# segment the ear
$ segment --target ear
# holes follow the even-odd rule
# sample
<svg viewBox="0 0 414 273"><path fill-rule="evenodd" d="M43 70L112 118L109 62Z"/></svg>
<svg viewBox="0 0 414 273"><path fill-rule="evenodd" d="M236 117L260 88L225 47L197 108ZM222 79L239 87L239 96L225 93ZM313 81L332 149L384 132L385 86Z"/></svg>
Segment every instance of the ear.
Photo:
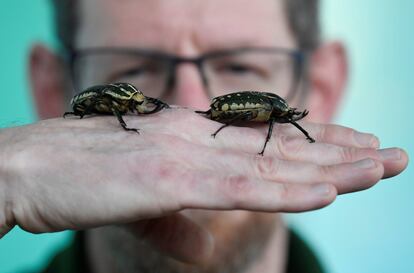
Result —
<svg viewBox="0 0 414 273"><path fill-rule="evenodd" d="M39 44L31 47L29 65L29 71L33 98L36 106L38 118L43 119L62 116L65 108L64 70L60 58L44 46Z"/></svg>
<svg viewBox="0 0 414 273"><path fill-rule="evenodd" d="M338 42L332 42L320 46L314 53L311 58L309 66L310 94L309 93L308 107L310 111L309 115L309 119L316 122L326 123L332 120L344 94L348 71L346 53L342 44Z"/></svg>

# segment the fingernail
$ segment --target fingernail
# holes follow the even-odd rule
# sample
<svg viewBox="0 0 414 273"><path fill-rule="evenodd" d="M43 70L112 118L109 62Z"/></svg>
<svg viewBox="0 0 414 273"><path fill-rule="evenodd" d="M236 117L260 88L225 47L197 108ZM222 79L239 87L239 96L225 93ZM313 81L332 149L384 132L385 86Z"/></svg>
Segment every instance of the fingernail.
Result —
<svg viewBox="0 0 414 273"><path fill-rule="evenodd" d="M314 185L312 188L313 193L318 194L316 195L324 196L329 195L330 191L330 186L327 184L316 184L318 185Z"/></svg>
<svg viewBox="0 0 414 273"><path fill-rule="evenodd" d="M401 159L401 152L399 149L393 148L386 148L388 149L384 149L378 150L378 151L380 155L383 160L397 160Z"/></svg>
<svg viewBox="0 0 414 273"><path fill-rule="evenodd" d="M367 169L375 167L376 164L375 164L374 160L368 158L368 159L361 160L354 163L355 166L362 169Z"/></svg>
<svg viewBox="0 0 414 273"><path fill-rule="evenodd" d="M378 148L380 144L379 139L375 136L371 134L368 134L356 132L355 134L355 138L358 143L362 146L365 147L369 147Z"/></svg>

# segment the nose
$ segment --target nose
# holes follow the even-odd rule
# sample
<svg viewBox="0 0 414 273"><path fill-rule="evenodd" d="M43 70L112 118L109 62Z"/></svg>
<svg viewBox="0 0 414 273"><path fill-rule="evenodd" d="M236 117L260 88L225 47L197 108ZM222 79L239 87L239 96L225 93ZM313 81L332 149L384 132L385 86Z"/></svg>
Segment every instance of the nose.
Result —
<svg viewBox="0 0 414 273"><path fill-rule="evenodd" d="M210 103L210 99L206 88L207 88L203 82L202 77L196 65L191 63L182 63L176 67L175 73L175 77L174 86L171 87L172 90L168 90L169 97L168 95L167 101L172 104L200 109L204 109L208 107Z"/></svg>

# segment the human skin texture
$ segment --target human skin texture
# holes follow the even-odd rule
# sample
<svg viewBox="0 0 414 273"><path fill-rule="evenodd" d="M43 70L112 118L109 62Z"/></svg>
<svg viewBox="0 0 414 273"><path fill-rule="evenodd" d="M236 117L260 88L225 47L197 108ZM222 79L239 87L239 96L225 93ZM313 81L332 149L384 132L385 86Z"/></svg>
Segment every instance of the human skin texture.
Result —
<svg viewBox="0 0 414 273"><path fill-rule="evenodd" d="M94 272L152 272L156 269L163 272L283 272L287 242L287 234L278 212L301 212L320 208L332 203L337 195L368 189L382 179L399 174L407 166L407 154L399 148L379 149L379 141L375 136L329 123L342 96L346 79L346 60L343 46L338 42L322 44L312 55L310 67L310 91L307 106L310 112L309 119L300 123L317 142L310 144L297 129L290 125L277 125L263 157L257 155L266 136L266 127L228 127L214 139L209 135L221 125L194 113L194 109L207 109L210 100L196 68L191 64L183 64L176 70L176 84L163 100L174 106L153 115L124 117L128 127L140 128L140 135L122 130L115 117L66 118L46 119L31 125L1 130L0 136L0 180L0 190L2 214L0 231L4 234L15 225L34 233L100 227L87 232L88 253ZM162 0L123 1L107 0L83 0L80 7L81 22L76 41L76 48L101 46L153 48L185 57L193 57L212 50L245 46L276 46L293 48L297 45L287 25L282 2L270 0L255 2L244 0L206 1ZM32 49L30 63L33 92L40 118L60 117L68 103L63 82L64 69L57 56L39 44Z"/></svg>

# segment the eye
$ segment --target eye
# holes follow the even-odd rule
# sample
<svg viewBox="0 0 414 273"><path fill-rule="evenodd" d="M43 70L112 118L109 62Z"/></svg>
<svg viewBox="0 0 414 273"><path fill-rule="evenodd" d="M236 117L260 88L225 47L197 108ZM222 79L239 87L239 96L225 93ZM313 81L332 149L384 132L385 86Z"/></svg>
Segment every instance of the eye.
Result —
<svg viewBox="0 0 414 273"><path fill-rule="evenodd" d="M257 71L252 67L247 65L236 63L230 63L228 64L224 64L217 68L221 72L223 72L238 74L255 73L257 73Z"/></svg>
<svg viewBox="0 0 414 273"><path fill-rule="evenodd" d="M145 72L146 74L146 69L143 67L132 67L134 68L130 68L130 69L118 72L117 75L119 77L128 77L135 76L133 77L142 76Z"/></svg>
<svg viewBox="0 0 414 273"><path fill-rule="evenodd" d="M134 78L147 77L157 75L163 72L161 66L153 63L147 63L149 64L144 64L135 66L128 68L123 69L125 70L118 71L115 73L114 78Z"/></svg>
<svg viewBox="0 0 414 273"><path fill-rule="evenodd" d="M129 68L119 72L117 74L122 77L135 77L142 76L149 73L154 72L154 68L148 65L144 65L142 66L138 66Z"/></svg>

